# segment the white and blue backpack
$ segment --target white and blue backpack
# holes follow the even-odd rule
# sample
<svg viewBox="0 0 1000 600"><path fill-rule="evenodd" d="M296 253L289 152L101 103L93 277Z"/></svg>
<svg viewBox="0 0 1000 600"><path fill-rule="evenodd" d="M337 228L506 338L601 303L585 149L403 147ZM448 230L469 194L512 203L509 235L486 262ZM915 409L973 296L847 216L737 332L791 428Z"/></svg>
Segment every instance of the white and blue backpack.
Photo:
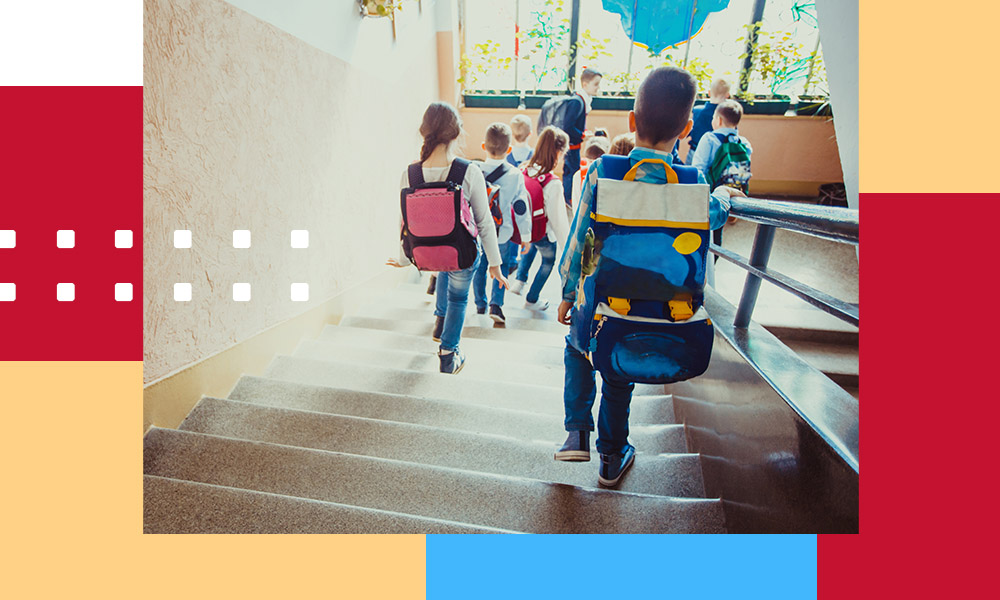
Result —
<svg viewBox="0 0 1000 600"><path fill-rule="evenodd" d="M697 183L698 173L694 167L668 164L660 159L644 159L632 166L629 157L605 155L591 166L598 172L597 189L592 206L591 227L587 232L580 280L569 342L587 357L602 376L638 383L662 384L685 380L706 372L711 355L715 331L702 303L710 237L709 186ZM667 179L666 185L634 181L639 168L664 168Z"/></svg>

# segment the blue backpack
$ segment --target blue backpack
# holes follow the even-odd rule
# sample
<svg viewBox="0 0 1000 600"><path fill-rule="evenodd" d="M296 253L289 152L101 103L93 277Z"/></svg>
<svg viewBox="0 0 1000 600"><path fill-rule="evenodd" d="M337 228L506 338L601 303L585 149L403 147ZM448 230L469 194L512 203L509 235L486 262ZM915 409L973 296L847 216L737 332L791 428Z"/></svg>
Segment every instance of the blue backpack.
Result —
<svg viewBox="0 0 1000 600"><path fill-rule="evenodd" d="M709 187L697 183L698 173L694 167L667 164L664 160L644 159L632 167L629 157L606 155L591 167L598 170L599 177L583 254L583 262L569 342L587 357L603 377L639 383L665 384L684 380L703 374L709 364L715 331L702 303L710 237ZM634 181L638 168L645 163L666 170L667 185Z"/></svg>

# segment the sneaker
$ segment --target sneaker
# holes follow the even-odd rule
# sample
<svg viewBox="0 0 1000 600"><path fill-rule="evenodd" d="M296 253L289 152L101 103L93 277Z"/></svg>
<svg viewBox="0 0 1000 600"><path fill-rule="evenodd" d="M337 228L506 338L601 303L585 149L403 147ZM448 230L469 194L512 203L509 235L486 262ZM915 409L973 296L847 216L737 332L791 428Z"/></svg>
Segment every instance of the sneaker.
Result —
<svg viewBox="0 0 1000 600"><path fill-rule="evenodd" d="M490 305L489 312L489 316L495 323L500 324L505 324L505 317L502 311L500 306L496 305Z"/></svg>
<svg viewBox="0 0 1000 600"><path fill-rule="evenodd" d="M437 276L432 274L430 277L429 284L426 293L429 295L436 295L436 284Z"/></svg>
<svg viewBox="0 0 1000 600"><path fill-rule="evenodd" d="M599 483L606 487L617 487L625 474L632 466L634 462L635 450L631 445L627 445L621 454L600 454Z"/></svg>
<svg viewBox="0 0 1000 600"><path fill-rule="evenodd" d="M439 349L440 367L440 373L458 374L464 366L465 358L459 350L445 353L445 352Z"/></svg>
<svg viewBox="0 0 1000 600"><path fill-rule="evenodd" d="M508 291L512 293L517 295L521 295L522 288L525 284L525 282L515 278L508 281Z"/></svg>
<svg viewBox="0 0 1000 600"><path fill-rule="evenodd" d="M546 300L540 300L536 302L525 302L525 308L539 312L544 311L549 307L549 302Z"/></svg>
<svg viewBox="0 0 1000 600"><path fill-rule="evenodd" d="M485 306L481 307L477 306L476 309L477 314L482 315L486 313L486 308Z"/></svg>
<svg viewBox="0 0 1000 600"><path fill-rule="evenodd" d="M578 461L582 462L590 460L590 456L589 431L570 431L564 444L554 455L555 460L568 461Z"/></svg>
<svg viewBox="0 0 1000 600"><path fill-rule="evenodd" d="M432 340L436 342L440 342L443 331L444 323L444 317L439 317L435 316L435 325L433 329L432 336Z"/></svg>

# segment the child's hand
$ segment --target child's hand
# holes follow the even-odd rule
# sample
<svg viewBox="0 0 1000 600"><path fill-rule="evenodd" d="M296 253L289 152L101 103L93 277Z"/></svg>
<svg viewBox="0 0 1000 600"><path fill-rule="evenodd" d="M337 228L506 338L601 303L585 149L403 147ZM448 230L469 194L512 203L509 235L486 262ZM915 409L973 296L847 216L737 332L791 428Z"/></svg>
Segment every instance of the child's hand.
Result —
<svg viewBox="0 0 1000 600"><path fill-rule="evenodd" d="M745 193L738 189L723 185L719 185L713 193L721 191L726 192L728 197L741 197L745 198L747 197Z"/></svg>
<svg viewBox="0 0 1000 600"><path fill-rule="evenodd" d="M385 263L385 265L386 265L398 268L403 268L407 265L404 265L400 264L396 258L388 258Z"/></svg>
<svg viewBox="0 0 1000 600"><path fill-rule="evenodd" d="M570 312L574 303L564 300L560 302L558 309L558 313L557 318L559 322L565 325L571 325Z"/></svg>
<svg viewBox="0 0 1000 600"><path fill-rule="evenodd" d="M488 269L491 277L497 281L501 287L506 289L509 287L507 279L503 275L500 267L496 266L492 266Z"/></svg>
<svg viewBox="0 0 1000 600"><path fill-rule="evenodd" d="M531 244L530 242L522 242L520 245L521 252L522 254L526 252L529 248Z"/></svg>

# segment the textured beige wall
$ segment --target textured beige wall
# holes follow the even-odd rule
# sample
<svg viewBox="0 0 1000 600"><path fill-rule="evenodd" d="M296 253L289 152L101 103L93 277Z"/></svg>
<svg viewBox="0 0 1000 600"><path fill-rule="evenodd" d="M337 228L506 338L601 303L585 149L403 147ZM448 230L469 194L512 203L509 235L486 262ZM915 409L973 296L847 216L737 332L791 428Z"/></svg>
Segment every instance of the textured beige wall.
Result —
<svg viewBox="0 0 1000 600"><path fill-rule="evenodd" d="M379 273L398 242L398 173L417 154L419 117L438 92L433 14L411 20L394 43L387 27L365 43L380 50L378 73L372 73L370 52L363 70L220 0L146 0L144 19L144 382L150 383L292 317ZM288 293L292 282L310 283L310 302L293 304ZM193 283L193 301L184 304L173 301L174 282ZM193 248L173 249L173 229L192 229ZM252 283L252 301L244 303L232 301L232 283ZM291 249L289 235L292 229L310 230L310 248ZM251 229L252 248L233 249L232 230ZM369 31L387 23L365 23Z"/></svg>

